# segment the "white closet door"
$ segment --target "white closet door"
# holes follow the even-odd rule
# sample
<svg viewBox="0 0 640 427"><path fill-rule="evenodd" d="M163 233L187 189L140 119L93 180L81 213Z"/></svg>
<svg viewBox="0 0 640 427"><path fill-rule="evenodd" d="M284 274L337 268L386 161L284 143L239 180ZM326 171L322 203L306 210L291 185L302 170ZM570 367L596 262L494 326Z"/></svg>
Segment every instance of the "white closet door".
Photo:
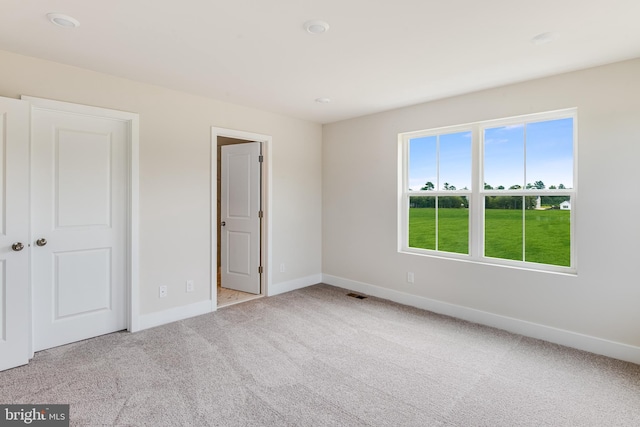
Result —
<svg viewBox="0 0 640 427"><path fill-rule="evenodd" d="M12 99L0 98L0 356L0 371L28 363L30 353L29 344L30 315L28 274L29 268L29 108L29 102Z"/></svg>
<svg viewBox="0 0 640 427"><path fill-rule="evenodd" d="M126 121L104 117L88 106L85 113L76 105L73 112L39 107L35 103L32 112L32 234L34 242L32 249L32 278L34 309L34 347L36 351L124 329L127 327L127 289L128 165L129 129Z"/></svg>

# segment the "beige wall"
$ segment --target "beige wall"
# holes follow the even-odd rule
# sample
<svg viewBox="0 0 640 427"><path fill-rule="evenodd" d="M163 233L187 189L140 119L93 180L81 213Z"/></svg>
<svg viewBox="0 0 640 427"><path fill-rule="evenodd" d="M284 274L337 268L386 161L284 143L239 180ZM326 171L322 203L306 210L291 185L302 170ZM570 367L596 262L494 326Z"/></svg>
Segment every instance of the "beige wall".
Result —
<svg viewBox="0 0 640 427"><path fill-rule="evenodd" d="M140 113L140 312L145 314L210 299L210 239L211 191L210 187L211 125L273 136L272 155L272 259L275 266L286 263L288 272L280 273L277 267L272 270L273 285L321 274L321 125L119 78L68 66L0 51L0 96L18 98L21 94ZM161 300L157 297L159 285L168 285L169 297ZM186 294L185 280L195 280L196 292Z"/></svg>
<svg viewBox="0 0 640 427"><path fill-rule="evenodd" d="M638 271L640 260L640 200L638 189L640 178L640 59L465 95L327 125L323 129L323 273L334 278L371 285L381 289L404 293L629 345L640 346L640 282ZM485 265L425 256L397 253L397 181L398 177L397 134L403 132L560 109L578 107L578 197L574 205L576 211L578 275L572 276ZM415 272L415 285L406 284L406 271Z"/></svg>

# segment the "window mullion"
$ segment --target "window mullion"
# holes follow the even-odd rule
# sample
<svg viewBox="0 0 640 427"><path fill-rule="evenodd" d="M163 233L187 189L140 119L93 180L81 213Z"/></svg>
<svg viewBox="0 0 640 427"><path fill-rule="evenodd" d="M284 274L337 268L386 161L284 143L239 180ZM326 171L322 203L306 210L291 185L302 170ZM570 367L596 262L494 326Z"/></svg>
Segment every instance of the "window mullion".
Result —
<svg viewBox="0 0 640 427"><path fill-rule="evenodd" d="M522 196L522 250L522 261L525 261L526 253L526 218L525 214L526 214L525 204L526 200L526 196Z"/></svg>
<svg viewBox="0 0 640 427"><path fill-rule="evenodd" d="M475 125L472 129L472 192L469 205L470 213L469 219L470 221L469 227L470 241L470 255L474 258L480 258L482 255L482 251L484 236L484 217L483 213L484 207L484 198L481 193L483 178L482 151L483 141L480 126Z"/></svg>
<svg viewBox="0 0 640 427"><path fill-rule="evenodd" d="M439 195L436 195L435 200L435 251L439 250L439 231L440 227L439 220ZM436 191L440 191L440 135L436 135Z"/></svg>
<svg viewBox="0 0 640 427"><path fill-rule="evenodd" d="M525 189L527 188L528 175L527 172L527 125L528 124L524 123L523 134L523 181L522 188ZM526 225L525 208L526 196L522 195L522 261L526 261Z"/></svg>

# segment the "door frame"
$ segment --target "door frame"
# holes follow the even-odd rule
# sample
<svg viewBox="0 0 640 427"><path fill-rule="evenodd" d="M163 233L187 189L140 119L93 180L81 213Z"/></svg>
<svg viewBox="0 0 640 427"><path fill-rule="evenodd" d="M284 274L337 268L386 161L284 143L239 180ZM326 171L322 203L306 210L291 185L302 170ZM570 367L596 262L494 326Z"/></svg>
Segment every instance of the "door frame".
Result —
<svg viewBox="0 0 640 427"><path fill-rule="evenodd" d="M88 116L93 116L121 121L127 124L128 130L127 164L128 182L128 191L126 203L127 207L127 245L125 249L127 253L127 273L126 293L127 331L134 332L140 330L139 291L139 273L140 269L139 262L139 115L134 113L78 104L22 95L21 99L30 102L30 111L39 110L47 110ZM33 358L33 340L34 334L32 321L31 323L29 345L29 353ZM30 217L30 242L34 239L31 227L32 222ZM33 293L33 285L30 279L29 287L31 296ZM31 166L31 158L29 162Z"/></svg>
<svg viewBox="0 0 640 427"><path fill-rule="evenodd" d="M268 291L271 284L271 255L272 251L270 238L272 230L271 209L272 172L271 161L272 137L268 135L217 127L211 127L211 216L210 220L211 228L211 290L212 312L217 310L217 237L218 232L217 213L217 140L218 136L244 140L248 142L261 142L263 154L261 187L262 197L263 225L261 229L261 247L263 272L260 279L261 283L261 295L269 295Z"/></svg>

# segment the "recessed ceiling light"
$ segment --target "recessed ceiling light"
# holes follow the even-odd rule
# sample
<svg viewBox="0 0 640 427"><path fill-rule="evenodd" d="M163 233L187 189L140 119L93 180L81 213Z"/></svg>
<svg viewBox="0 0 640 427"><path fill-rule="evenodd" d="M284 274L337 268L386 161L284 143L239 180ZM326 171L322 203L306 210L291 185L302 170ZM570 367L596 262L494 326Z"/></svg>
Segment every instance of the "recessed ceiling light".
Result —
<svg viewBox="0 0 640 427"><path fill-rule="evenodd" d="M552 42L553 41L557 38L556 34L551 32L544 32L546 33L541 33L531 38L529 41L535 45L540 45Z"/></svg>
<svg viewBox="0 0 640 427"><path fill-rule="evenodd" d="M327 22L320 20L311 20L304 23L304 27L306 31L312 34L320 34L324 33L329 30L329 25Z"/></svg>
<svg viewBox="0 0 640 427"><path fill-rule="evenodd" d="M327 104L331 102L331 98L321 97L320 98L316 98L315 101L317 103L323 104Z"/></svg>
<svg viewBox="0 0 640 427"><path fill-rule="evenodd" d="M67 28L75 28L80 25L79 21L72 17L64 14L56 13L50 13L46 15L50 21L55 25Z"/></svg>

